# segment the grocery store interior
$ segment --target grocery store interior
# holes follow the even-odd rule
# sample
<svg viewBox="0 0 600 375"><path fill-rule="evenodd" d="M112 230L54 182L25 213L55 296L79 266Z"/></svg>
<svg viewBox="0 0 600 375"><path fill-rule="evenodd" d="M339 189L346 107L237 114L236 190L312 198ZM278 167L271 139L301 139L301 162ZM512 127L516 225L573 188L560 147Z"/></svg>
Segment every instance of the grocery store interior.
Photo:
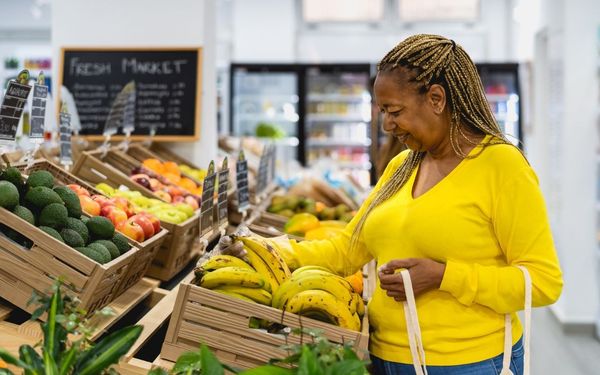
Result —
<svg viewBox="0 0 600 375"><path fill-rule="evenodd" d="M66 174L89 184L109 198L88 199L75 190L83 212L108 218L140 254L105 264L78 262L68 272L88 309L114 305L118 318L103 326L105 334L143 319L156 322L160 307L169 311L152 337L149 332L137 356L128 357L127 366L148 362L160 365L175 361L180 348L200 340L209 329L195 335L186 320L194 314L205 314L205 321L221 319L203 306L186 313L182 284L188 282L201 251L214 247L220 235L251 217L258 232L261 222L266 231L289 227L288 217L317 205L318 219L348 222L374 186L392 153L404 150L381 128L382 118L372 90L379 60L400 41L414 34L438 34L457 42L475 62L492 114L509 141L522 149L539 180L564 281L561 297L554 305L534 309L531 342L531 374L600 374L600 33L600 0L0 0L0 81L3 87L2 118L8 101L12 81L28 86L22 108L0 125L0 145L3 162L24 163L24 175L48 168L59 185L80 184ZM30 278L17 276L43 264L35 255L18 258L6 232L0 237L0 338L0 344L35 343L38 336L25 334L37 324L27 323L26 297L60 273L59 265ZM102 203L115 195L128 200L152 198L185 205L192 211L151 208L156 225L149 236L142 224L125 224ZM239 204L244 185L253 209L240 214L232 203L221 217L221 171L231 171L229 188ZM283 212L262 202L275 190L309 198L302 211L287 208ZM23 220L2 226L31 241L34 250L55 239L28 224L36 235L20 232ZM103 296L88 285L117 280L124 273L130 278ZM238 184L242 150L249 170L247 185ZM226 362L237 355L212 343L218 358ZM217 197L208 207L204 203L208 189ZM130 297L145 283L149 286L142 296ZM29 70L30 80L19 81L22 69ZM34 225L52 226L42 219L45 207ZM54 163L31 166L40 157ZM218 173L216 187L205 177ZM167 256L160 252L175 237ZM114 303L126 295L130 303Z"/></svg>

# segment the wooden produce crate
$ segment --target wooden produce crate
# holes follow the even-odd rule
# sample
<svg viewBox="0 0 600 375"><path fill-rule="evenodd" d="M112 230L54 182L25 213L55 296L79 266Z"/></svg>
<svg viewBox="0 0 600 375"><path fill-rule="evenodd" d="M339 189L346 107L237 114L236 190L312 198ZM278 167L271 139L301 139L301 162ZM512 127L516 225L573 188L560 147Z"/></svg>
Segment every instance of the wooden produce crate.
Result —
<svg viewBox="0 0 600 375"><path fill-rule="evenodd" d="M157 156L164 161L172 161L178 164L184 164L189 166L195 169L205 169L198 166L194 164L188 160L182 157L175 153L165 146L159 143L154 142L150 145L149 150L151 153Z"/></svg>
<svg viewBox="0 0 600 375"><path fill-rule="evenodd" d="M200 220L199 209L193 216L181 224L174 224L161 221L161 226L166 229L168 233L146 274L151 277L165 281L169 280L178 273L188 264L199 256L204 250L204 245L200 238ZM154 193L129 179L129 172L141 164L114 147L104 155L101 150L83 152L73 168L73 174L94 185L103 182L113 187L118 187L122 185L133 191L140 191L145 197L159 199Z"/></svg>
<svg viewBox="0 0 600 375"><path fill-rule="evenodd" d="M140 250L135 248L108 263L102 265L94 261L13 214L7 210L0 207L0 222L33 242L33 246L29 249L20 245L0 234L0 296L15 305L29 312L34 310L34 306L27 306L27 302L31 297L33 292L44 293L48 291L58 277L63 277L68 283L65 290L81 299L81 307L89 312L103 307L115 299L118 295L120 286L128 275L129 268L137 258Z"/></svg>
<svg viewBox="0 0 600 375"><path fill-rule="evenodd" d="M161 353L161 357L174 362L183 352L195 350L203 343L207 345L221 361L237 368L248 368L267 363L270 358L283 358L289 354L280 347L287 344L296 344L312 339L308 336L273 334L263 329L249 328L250 318L257 318L280 323L291 328L314 328L322 330L325 336L333 343L352 343L359 356L367 358L369 333L368 321L365 315L361 332L352 331L319 321L289 313L274 308L236 299L204 288L189 284L182 284L179 289L177 298Z"/></svg>
<svg viewBox="0 0 600 375"><path fill-rule="evenodd" d="M138 242L128 237L127 238L131 246L138 248L137 257L128 269L127 275L122 279L122 283L117 288L117 295L121 294L130 287L138 282L147 272L160 249L168 234L167 230L163 228L161 231L150 238L142 242ZM28 174L37 170L45 170L52 174L56 181L65 185L72 184L77 184L85 188L92 194L104 195L92 186L88 184L84 181L67 172L56 165L46 160L36 160L30 168L23 164L14 166L23 172Z"/></svg>

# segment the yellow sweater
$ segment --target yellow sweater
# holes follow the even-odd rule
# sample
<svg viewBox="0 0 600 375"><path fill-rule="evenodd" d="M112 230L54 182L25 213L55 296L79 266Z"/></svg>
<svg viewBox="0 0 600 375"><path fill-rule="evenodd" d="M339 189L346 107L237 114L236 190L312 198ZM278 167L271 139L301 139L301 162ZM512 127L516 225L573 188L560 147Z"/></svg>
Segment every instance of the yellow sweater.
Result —
<svg viewBox="0 0 600 375"><path fill-rule="evenodd" d="M412 257L429 258L446 264L446 269L440 289L421 294L416 300L427 363L431 365L452 365L472 363L497 356L503 351L504 313L513 312L513 344L522 336L522 328L515 312L524 308L524 277L516 265L526 265L533 279L533 306L549 305L556 301L562 289L562 278L543 199L535 173L517 149L509 145L488 146L478 157L463 160L450 174L428 191L414 200L411 196L416 170L404 187L394 196L372 211L363 227L359 245L353 253L349 252L350 237L358 219L364 212L371 195L342 234L330 240L297 242L292 241L293 255L300 265L312 264L325 266L341 274L351 274L374 258L378 267L391 260ZM412 363L409 347L402 304L387 296L378 285L368 307L370 324L374 330L371 335L370 350L376 357L395 362ZM378 190L399 166L408 153L404 152L391 161L374 191ZM480 151L479 145L470 154Z"/></svg>

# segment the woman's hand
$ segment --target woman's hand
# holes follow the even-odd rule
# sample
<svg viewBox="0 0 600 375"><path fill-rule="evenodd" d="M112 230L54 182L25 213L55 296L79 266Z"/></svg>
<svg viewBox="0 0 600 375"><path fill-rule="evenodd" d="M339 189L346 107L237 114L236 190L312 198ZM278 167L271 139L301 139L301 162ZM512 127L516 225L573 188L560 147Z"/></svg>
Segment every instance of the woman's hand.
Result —
<svg viewBox="0 0 600 375"><path fill-rule="evenodd" d="M404 268L408 270L410 275L414 294L416 296L433 289L439 289L442 281L445 269L445 264L437 262L433 260L424 258L408 258L406 259L398 259L390 261L379 268L378 273L381 288L385 290L388 296L394 298L397 302L405 301L406 297L403 280L401 274L394 272L398 269Z"/></svg>

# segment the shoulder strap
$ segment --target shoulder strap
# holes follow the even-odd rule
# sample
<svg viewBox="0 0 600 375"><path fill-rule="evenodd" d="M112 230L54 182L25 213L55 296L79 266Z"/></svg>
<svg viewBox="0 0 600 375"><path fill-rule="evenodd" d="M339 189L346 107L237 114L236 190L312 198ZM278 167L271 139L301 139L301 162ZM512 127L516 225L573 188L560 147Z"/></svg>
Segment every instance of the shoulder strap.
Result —
<svg viewBox="0 0 600 375"><path fill-rule="evenodd" d="M524 351L524 375L530 375L530 350L531 328L532 293L532 283L530 275L526 267L522 266L517 266L523 273L525 281L525 302L524 306L525 318L523 341ZM505 314L505 338L503 360L503 367L500 375L514 375L510 369L510 362L512 351L512 333L511 314Z"/></svg>
<svg viewBox="0 0 600 375"><path fill-rule="evenodd" d="M425 359L425 355L418 318L415 299L410 275L407 269L400 270L403 281L406 295L406 300L403 304L406 322L409 344L414 368L417 375L427 375L427 371Z"/></svg>

